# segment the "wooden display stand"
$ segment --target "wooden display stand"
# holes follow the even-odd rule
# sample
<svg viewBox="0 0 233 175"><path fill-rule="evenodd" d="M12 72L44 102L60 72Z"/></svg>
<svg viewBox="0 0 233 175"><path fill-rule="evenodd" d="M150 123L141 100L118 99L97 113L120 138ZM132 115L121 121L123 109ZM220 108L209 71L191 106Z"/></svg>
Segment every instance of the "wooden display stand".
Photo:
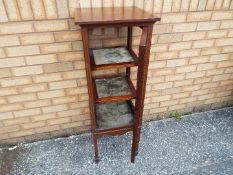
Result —
<svg viewBox="0 0 233 175"><path fill-rule="evenodd" d="M90 113L91 115L91 123L95 153L95 161L99 162L97 139L105 135L118 135L123 134L129 131L133 131L131 162L134 162L138 151L144 104L145 93L149 60L153 24L160 19L136 7L109 7L107 8L80 8L75 10L75 24L80 25L82 34L86 73L88 88ZM88 29L96 27L124 27L124 25L128 27L127 45L118 47L97 49L89 49ZM140 27L142 31L139 48L139 53L137 56L132 49L132 27L135 26ZM114 68L125 68L125 73L122 75L109 75L94 77L92 73L93 70L99 70L112 69ZM130 74L132 66L138 66L137 79L137 83L136 90L130 79ZM135 98L135 105L131 102Z"/></svg>

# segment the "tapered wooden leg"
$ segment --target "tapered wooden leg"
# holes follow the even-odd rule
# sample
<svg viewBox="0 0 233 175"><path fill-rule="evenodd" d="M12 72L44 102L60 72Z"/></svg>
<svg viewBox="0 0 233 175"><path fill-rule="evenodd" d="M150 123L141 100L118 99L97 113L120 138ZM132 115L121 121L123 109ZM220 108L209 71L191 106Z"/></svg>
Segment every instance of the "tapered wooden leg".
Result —
<svg viewBox="0 0 233 175"><path fill-rule="evenodd" d="M131 154L131 163L134 163L136 155L136 140L135 135L136 135L134 131L133 133L132 145Z"/></svg>
<svg viewBox="0 0 233 175"><path fill-rule="evenodd" d="M139 127L136 132L137 138L136 137L135 151L136 157L138 155L138 151L140 139L140 134L141 130Z"/></svg>
<svg viewBox="0 0 233 175"><path fill-rule="evenodd" d="M98 163L99 162L98 149L98 139L94 134L93 137L93 141L95 153L95 162Z"/></svg>
<svg viewBox="0 0 233 175"><path fill-rule="evenodd" d="M92 132L95 132L96 130L95 124L96 124L95 110L94 107L95 106L94 103L95 98L93 90L92 74L91 71L91 65L89 51L89 43L88 34L88 30L86 27L82 27L81 30L82 32L83 46L85 61L85 65L88 88L89 100L89 105L91 117L91 120ZM95 158L96 164L99 160L98 155L98 150L97 137L94 133L93 135L93 139L95 154Z"/></svg>
<svg viewBox="0 0 233 175"><path fill-rule="evenodd" d="M136 128L133 132L133 139L132 143L131 158L131 162L134 163L135 161L135 159L138 153L138 150L140 138L140 128Z"/></svg>
<svg viewBox="0 0 233 175"><path fill-rule="evenodd" d="M136 91L137 91L135 106L135 118L134 125L133 138L132 149L131 158L131 162L134 163L136 155L138 154L138 147L139 145L141 128L142 120L144 105L145 94L146 88L147 74L148 70L149 58L150 51L151 39L153 27L152 25L148 25L150 26L142 27L142 35L140 40L139 51L139 59L137 77L137 87Z"/></svg>

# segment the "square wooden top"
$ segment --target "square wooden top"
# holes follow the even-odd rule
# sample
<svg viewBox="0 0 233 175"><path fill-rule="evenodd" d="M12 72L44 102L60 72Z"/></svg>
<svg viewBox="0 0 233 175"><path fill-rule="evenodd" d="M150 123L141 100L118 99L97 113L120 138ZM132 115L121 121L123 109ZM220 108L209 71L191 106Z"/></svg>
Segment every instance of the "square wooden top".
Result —
<svg viewBox="0 0 233 175"><path fill-rule="evenodd" d="M75 11L75 23L81 26L83 25L88 26L94 26L92 25L99 26L110 25L115 24L119 24L123 25L130 24L155 23L156 21L160 21L160 18L159 18L154 15L136 7L104 7L100 8L76 8Z"/></svg>

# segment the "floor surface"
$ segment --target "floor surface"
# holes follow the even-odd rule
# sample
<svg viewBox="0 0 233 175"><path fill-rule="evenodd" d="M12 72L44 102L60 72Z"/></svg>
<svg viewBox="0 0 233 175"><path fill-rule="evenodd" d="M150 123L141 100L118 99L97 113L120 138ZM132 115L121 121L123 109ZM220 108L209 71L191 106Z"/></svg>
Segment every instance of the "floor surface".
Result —
<svg viewBox="0 0 233 175"><path fill-rule="evenodd" d="M0 149L0 174L5 175L90 175L146 175L233 175L233 108L225 108L223 109L184 116L181 120L169 119L154 122L144 123L142 131L139 153L134 164L130 163L131 137L131 133L118 137L104 137L99 142L100 162L96 165L93 160L93 152L91 135L87 134L55 139L20 145L15 147L4 149Z"/></svg>

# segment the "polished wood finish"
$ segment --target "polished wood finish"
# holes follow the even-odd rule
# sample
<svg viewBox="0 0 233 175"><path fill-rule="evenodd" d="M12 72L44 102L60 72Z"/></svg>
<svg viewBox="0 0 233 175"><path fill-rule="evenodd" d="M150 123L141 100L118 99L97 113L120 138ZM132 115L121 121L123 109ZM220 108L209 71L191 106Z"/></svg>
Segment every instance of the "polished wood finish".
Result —
<svg viewBox="0 0 233 175"><path fill-rule="evenodd" d="M144 59L139 59L137 78L140 82L141 83L137 83L137 93L135 106L136 112L135 110L136 119L134 127L133 136L133 142L131 158L131 162L135 162L135 156L136 156L138 152L138 148L140 137L141 128L143 112L145 95L146 87L147 76L149 60L150 50L152 32L153 28L152 24L145 27L144 28L143 26L141 39L139 47L139 58L143 58Z"/></svg>
<svg viewBox="0 0 233 175"><path fill-rule="evenodd" d="M95 161L99 162L98 151L98 139L105 135L119 135L131 131L133 132L131 158L131 162L135 162L135 158L138 153L138 144L139 146L141 128L144 104L146 85L148 68L152 34L153 28L153 24L161 19L136 7L118 7L106 8L102 8L80 8L75 10L75 23L81 26L86 72L88 87L89 101L94 148L95 150ZM119 27L126 26L128 27L128 32L126 47L129 52L136 61L131 62L100 65L95 65L91 49L89 48L88 31L89 28L98 27L102 27L102 26L106 27L111 26ZM133 112L134 118L133 123L125 126L100 130L96 130L96 121L95 106L99 103L106 103L118 101L121 101L126 100ZM109 69L112 68L125 68L125 73L122 75L113 75L116 76L124 76L127 80L133 95L127 95L98 98L95 85L95 79L102 78L112 77L112 75L108 75L96 77L93 77L92 70L98 70ZM142 33L139 46L139 55L137 56L132 49L132 27L136 26L142 28ZM130 79L131 66L138 66L136 91ZM131 99L135 99L135 108L131 100Z"/></svg>
<svg viewBox="0 0 233 175"><path fill-rule="evenodd" d="M127 26L132 25L138 25L135 23L143 24L148 23L152 23L160 20L161 19L139 8L135 7L101 7L99 8L77 8L75 11L75 23L81 26L97 26L118 25L123 25Z"/></svg>

